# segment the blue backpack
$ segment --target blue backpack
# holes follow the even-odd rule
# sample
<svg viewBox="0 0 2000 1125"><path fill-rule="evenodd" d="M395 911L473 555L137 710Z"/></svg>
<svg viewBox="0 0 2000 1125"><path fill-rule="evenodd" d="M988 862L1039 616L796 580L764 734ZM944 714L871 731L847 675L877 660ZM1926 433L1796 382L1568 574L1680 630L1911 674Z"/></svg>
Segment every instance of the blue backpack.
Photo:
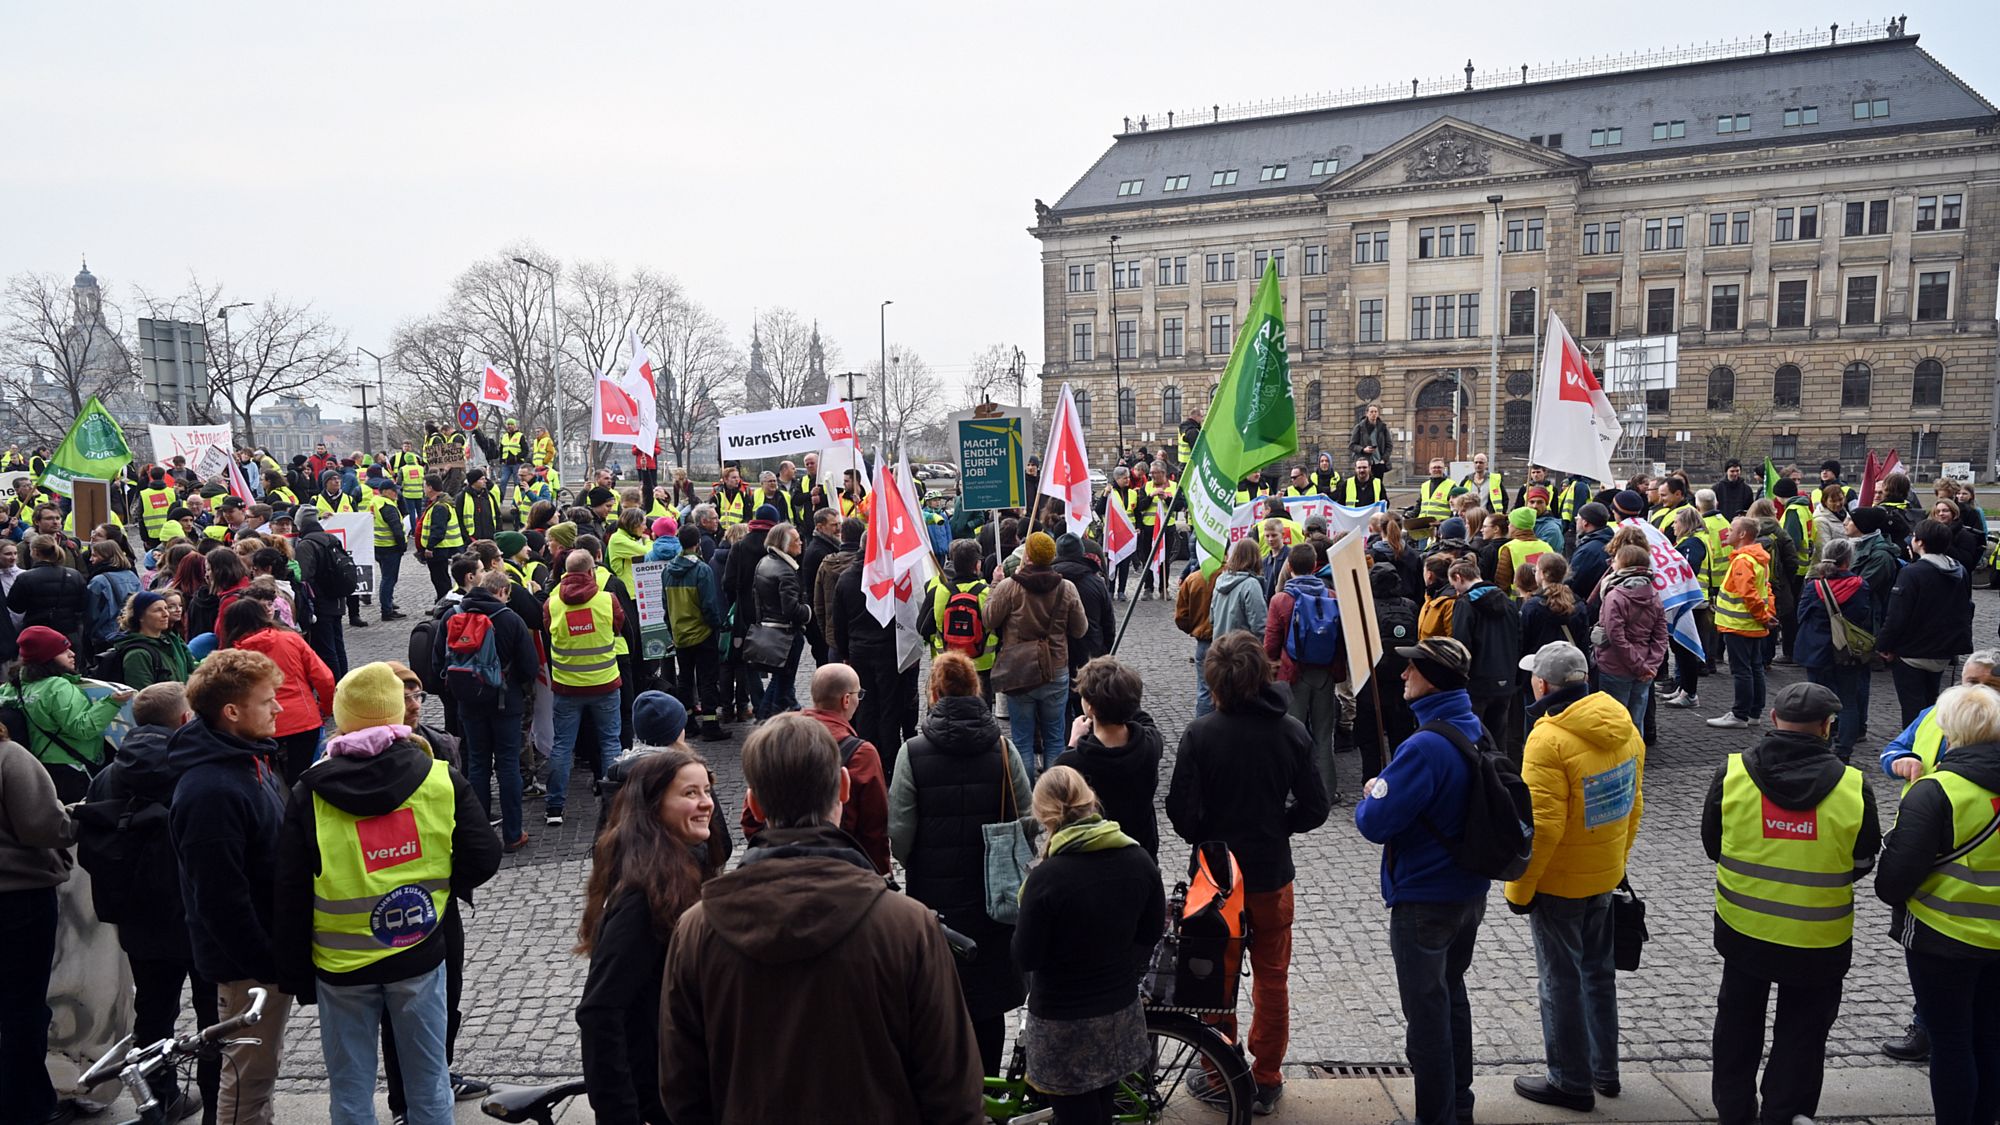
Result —
<svg viewBox="0 0 2000 1125"><path fill-rule="evenodd" d="M1332 595L1296 593L1285 643L1285 651L1295 664L1311 666L1332 666L1340 660L1343 643L1337 600Z"/></svg>

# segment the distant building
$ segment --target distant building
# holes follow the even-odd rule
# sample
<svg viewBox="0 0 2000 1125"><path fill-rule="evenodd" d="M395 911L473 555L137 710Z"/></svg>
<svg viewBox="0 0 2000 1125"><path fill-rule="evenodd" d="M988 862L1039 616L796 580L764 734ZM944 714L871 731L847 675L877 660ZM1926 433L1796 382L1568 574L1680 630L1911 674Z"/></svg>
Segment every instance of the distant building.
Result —
<svg viewBox="0 0 2000 1125"><path fill-rule="evenodd" d="M333 438L332 430L343 430L346 424L323 421L319 405L297 395L283 394L275 396L274 403L257 411L254 416L256 443L282 463L297 454L312 455L316 444ZM351 451L343 446L333 451L343 453Z"/></svg>
<svg viewBox="0 0 2000 1125"><path fill-rule="evenodd" d="M1042 244L1046 411L1066 381L1076 389L1094 456L1143 440L1170 441L1177 422L1208 405L1267 260L1278 263L1303 450L1344 456L1351 423L1375 403L1400 437L1395 466L1419 474L1428 460L1487 448L1490 333L1499 328L1500 467L1518 473L1530 445L1536 340L1551 308L1590 352L1644 337L1672 337L1679 349L1673 385L1629 386L1615 396L1635 435L1624 456L1714 474L1724 456L1810 465L1831 457L1857 468L1867 448L1893 448L1931 474L1941 459L1985 466L1994 407L1995 275L2000 263L2000 113L1893 22L1799 40L1757 41L1621 64L1624 69L1476 82L1468 65L1465 84L1235 115L1218 108L1128 126L1030 231ZM1461 444L1453 441L1454 387L1460 395Z"/></svg>

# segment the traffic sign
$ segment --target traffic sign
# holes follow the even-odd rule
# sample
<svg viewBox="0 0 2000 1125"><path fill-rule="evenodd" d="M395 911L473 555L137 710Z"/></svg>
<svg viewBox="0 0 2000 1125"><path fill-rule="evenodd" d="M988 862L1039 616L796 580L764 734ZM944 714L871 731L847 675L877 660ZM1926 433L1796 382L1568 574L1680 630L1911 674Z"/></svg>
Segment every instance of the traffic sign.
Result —
<svg viewBox="0 0 2000 1125"><path fill-rule="evenodd" d="M462 430L469 431L476 429L479 423L480 410L477 404L468 401L460 403L457 409L457 423Z"/></svg>

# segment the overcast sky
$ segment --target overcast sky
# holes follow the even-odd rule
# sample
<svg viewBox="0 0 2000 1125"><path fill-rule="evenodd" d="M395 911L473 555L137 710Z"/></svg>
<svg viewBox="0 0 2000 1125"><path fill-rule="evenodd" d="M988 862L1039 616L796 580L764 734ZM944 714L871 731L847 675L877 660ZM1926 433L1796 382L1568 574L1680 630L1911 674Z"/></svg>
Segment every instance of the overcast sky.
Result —
<svg viewBox="0 0 2000 1125"><path fill-rule="evenodd" d="M876 354L878 301L892 298L888 332L952 379L989 343L1018 345L1040 363L1040 299L1032 200L1055 201L1106 147L1123 116L1450 76L1466 64L1514 67L1802 29L1803 20L1885 19L1892 13L1826 12L1759 0L1682 2L1640 21L1629 6L1599 3L1359 5L1233 4L630 4L558 2L267 4L17 3L0 11L0 274L74 271L81 252L121 299L136 285L173 293L192 269L242 300L276 293L315 302L364 346L384 350L396 323L436 308L460 269L520 238L566 260L601 259L670 272L746 339L754 309L784 304L817 319L856 367ZM1934 54L1989 99L2000 98L1999 9L1988 0L1900 8Z"/></svg>

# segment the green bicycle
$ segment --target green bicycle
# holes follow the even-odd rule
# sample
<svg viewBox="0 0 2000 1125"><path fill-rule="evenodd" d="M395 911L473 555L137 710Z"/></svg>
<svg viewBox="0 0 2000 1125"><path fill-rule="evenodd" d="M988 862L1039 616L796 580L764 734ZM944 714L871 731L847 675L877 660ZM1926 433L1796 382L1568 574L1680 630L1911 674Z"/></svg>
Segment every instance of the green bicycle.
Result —
<svg viewBox="0 0 2000 1125"><path fill-rule="evenodd" d="M1247 1061L1238 1047L1215 1028L1191 1013L1147 1008L1146 1027L1152 1051L1151 1063L1121 1080L1114 1096L1115 1121L1137 1123L1215 1122L1218 1112L1225 1125L1249 1125L1255 1088ZM1053 1111L1025 1079L1025 1047L1017 1040L1005 1076L985 1078L983 1110L988 1120L998 1125L1033 1125L1053 1120ZM1205 1089L1199 1098L1190 1084L1199 1076Z"/></svg>

